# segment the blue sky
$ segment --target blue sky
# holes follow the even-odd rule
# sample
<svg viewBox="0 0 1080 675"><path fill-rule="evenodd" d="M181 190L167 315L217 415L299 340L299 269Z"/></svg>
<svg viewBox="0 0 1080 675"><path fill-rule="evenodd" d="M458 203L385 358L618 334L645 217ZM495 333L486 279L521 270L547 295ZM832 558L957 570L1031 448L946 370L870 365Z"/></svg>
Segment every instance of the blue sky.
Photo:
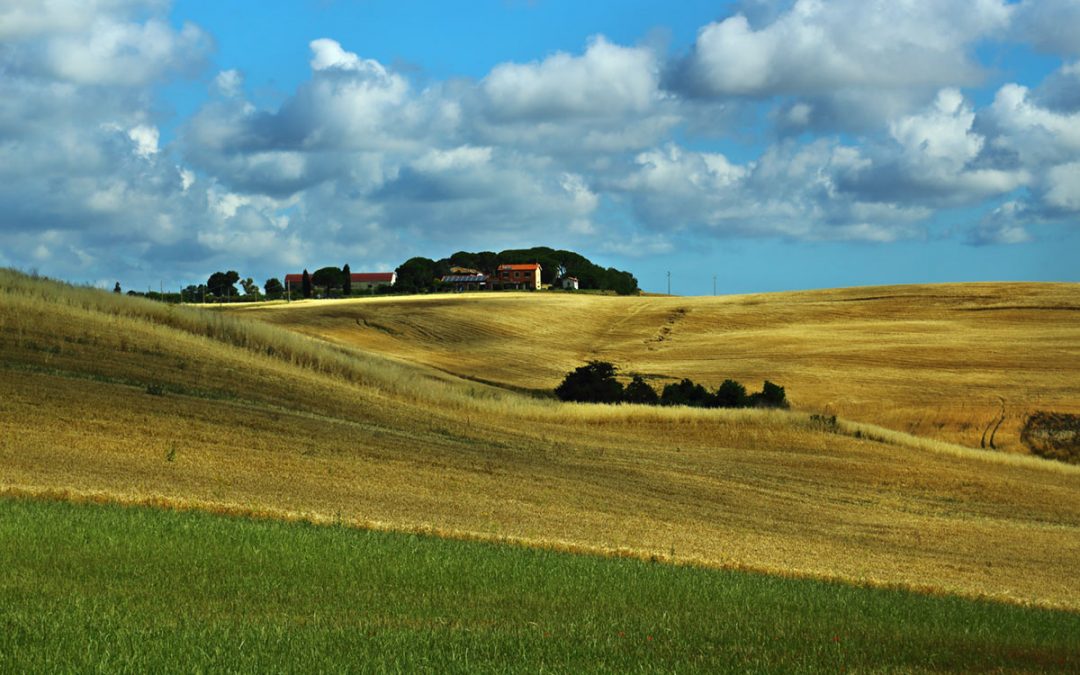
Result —
<svg viewBox="0 0 1080 675"><path fill-rule="evenodd" d="M603 264L632 270L646 290L664 291L669 270L675 293L726 293L877 284L993 280L1080 280L1080 0L915 0L905 3L827 0L703 2L516 0L441 2L362 0L191 2L160 0L0 1L0 264L100 286L179 287L229 268L258 280L347 261L354 270L390 269L411 256L537 245L574 249Z"/></svg>

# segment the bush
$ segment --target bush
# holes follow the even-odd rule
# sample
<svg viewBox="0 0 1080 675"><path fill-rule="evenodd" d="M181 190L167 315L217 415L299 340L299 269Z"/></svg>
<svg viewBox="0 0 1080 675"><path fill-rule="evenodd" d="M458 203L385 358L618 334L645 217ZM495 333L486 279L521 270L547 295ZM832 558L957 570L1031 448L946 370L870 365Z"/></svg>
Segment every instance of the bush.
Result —
<svg viewBox="0 0 1080 675"><path fill-rule="evenodd" d="M616 368L610 363L599 361L591 361L568 374L563 381L555 390L555 394L563 401L570 401L600 403L620 403L623 399L623 387L615 378Z"/></svg>

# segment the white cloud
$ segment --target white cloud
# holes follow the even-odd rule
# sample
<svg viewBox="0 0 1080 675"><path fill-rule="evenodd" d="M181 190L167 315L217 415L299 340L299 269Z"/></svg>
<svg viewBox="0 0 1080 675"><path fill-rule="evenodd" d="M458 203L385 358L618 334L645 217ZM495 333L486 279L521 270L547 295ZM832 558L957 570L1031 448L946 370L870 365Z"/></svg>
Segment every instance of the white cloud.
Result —
<svg viewBox="0 0 1080 675"><path fill-rule="evenodd" d="M103 15L127 15L135 11L163 11L169 4L169 0L0 0L0 40L23 40L56 34L85 32Z"/></svg>
<svg viewBox="0 0 1080 675"><path fill-rule="evenodd" d="M1046 174L1045 202L1052 207L1071 212L1080 212L1080 161L1054 166Z"/></svg>
<svg viewBox="0 0 1080 675"><path fill-rule="evenodd" d="M656 101L658 94L658 65L652 52L644 48L625 47L609 43L602 35L593 38L582 56L577 57L564 53L557 53L538 63L521 64L507 63L496 66L483 80L481 87L489 102L491 115L500 119L521 119L536 120L578 116L612 118L631 112L643 112Z"/></svg>
<svg viewBox="0 0 1080 675"><path fill-rule="evenodd" d="M244 78L240 71L233 69L220 71L214 80L214 89L221 95L230 98L239 96L242 92Z"/></svg>
<svg viewBox="0 0 1080 675"><path fill-rule="evenodd" d="M1064 55L1073 56L1080 55L1080 42L1077 38L1080 33L1080 3L1075 0L1022 0L1017 9L1016 32L1020 39L1031 43L1041 50Z"/></svg>
<svg viewBox="0 0 1080 675"><path fill-rule="evenodd" d="M1080 153L1080 113L1058 113L1036 105L1030 98L1028 87L1016 84L1008 84L999 89L989 112L990 117L997 126L1001 134L995 141L995 146L1014 150L1027 164L1041 164L1047 161L1059 162Z"/></svg>
<svg viewBox="0 0 1080 675"><path fill-rule="evenodd" d="M136 155L146 158L158 153L159 149L158 145L160 136L159 130L152 125L138 124L127 131L128 137L132 140L135 145L134 151Z"/></svg>
<svg viewBox="0 0 1080 675"><path fill-rule="evenodd" d="M1031 242L1033 238L1026 228L1022 225L1022 221L1028 218L1025 205L1017 201L1009 201L989 212L977 226L970 229L967 234L967 243L978 246L989 245L1013 245Z"/></svg>
<svg viewBox="0 0 1080 675"><path fill-rule="evenodd" d="M780 94L813 94L849 88L867 87L875 89L926 87L974 83L981 77L981 69L968 53L974 42L1007 26L1011 9L1003 0L946 1L942 0L911 0L901 3L869 3L862 0L796 0L789 10L757 28L742 14L700 28L694 50L676 81L697 94L758 96Z"/></svg>
<svg viewBox="0 0 1080 675"><path fill-rule="evenodd" d="M45 52L45 64L51 73L59 78L79 84L135 86L143 85L174 72L189 72L201 65L210 49L210 37L194 24L185 24L178 33L162 20L151 19L143 23L119 21L109 18L103 18L94 22L86 33L59 35L49 39Z"/></svg>
<svg viewBox="0 0 1080 675"><path fill-rule="evenodd" d="M638 216L651 227L662 230L688 229L723 236L779 236L811 240L892 241L919 235L922 230L914 225L930 213L925 209L887 202L864 201L839 189L834 176L866 166L869 162L854 149L820 141L803 146L790 142L771 147L755 161L737 166L721 154L693 152L669 143L665 148L639 154L636 159L637 169L616 185L632 203Z"/></svg>

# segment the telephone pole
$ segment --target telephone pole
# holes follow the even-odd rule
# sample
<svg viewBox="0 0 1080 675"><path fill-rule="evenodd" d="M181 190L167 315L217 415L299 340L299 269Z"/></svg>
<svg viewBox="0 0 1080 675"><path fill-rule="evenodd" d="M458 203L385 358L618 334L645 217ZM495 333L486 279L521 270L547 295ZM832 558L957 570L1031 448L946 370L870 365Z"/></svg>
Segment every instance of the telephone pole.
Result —
<svg viewBox="0 0 1080 675"><path fill-rule="evenodd" d="M666 274L667 278L667 295L671 295L671 273L669 270Z"/></svg>

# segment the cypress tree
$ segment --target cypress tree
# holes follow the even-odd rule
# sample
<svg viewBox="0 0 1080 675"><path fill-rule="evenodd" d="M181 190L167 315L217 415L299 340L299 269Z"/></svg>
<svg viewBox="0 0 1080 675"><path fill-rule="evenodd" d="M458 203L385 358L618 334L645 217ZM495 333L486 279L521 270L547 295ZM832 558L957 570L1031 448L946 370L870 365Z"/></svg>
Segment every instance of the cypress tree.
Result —
<svg viewBox="0 0 1080 675"><path fill-rule="evenodd" d="M307 270L308 269L304 269L302 279L302 289L303 297L308 299L312 297L312 286L310 276Z"/></svg>
<svg viewBox="0 0 1080 675"><path fill-rule="evenodd" d="M347 263L342 267L343 283L343 295L348 296L352 295L351 278L351 273L349 265Z"/></svg>

